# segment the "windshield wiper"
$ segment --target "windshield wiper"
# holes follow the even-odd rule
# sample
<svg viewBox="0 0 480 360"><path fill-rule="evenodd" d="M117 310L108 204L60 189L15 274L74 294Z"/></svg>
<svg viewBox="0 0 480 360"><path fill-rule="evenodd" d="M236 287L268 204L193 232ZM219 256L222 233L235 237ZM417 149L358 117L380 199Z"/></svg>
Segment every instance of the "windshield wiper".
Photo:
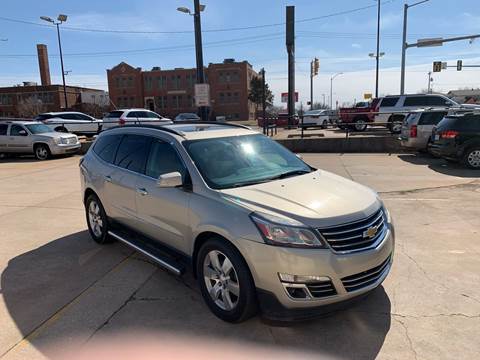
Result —
<svg viewBox="0 0 480 360"><path fill-rule="evenodd" d="M273 177L269 178L269 180L273 180L282 179L298 175L301 175L306 174L311 172L311 170L295 170L287 172L286 172Z"/></svg>

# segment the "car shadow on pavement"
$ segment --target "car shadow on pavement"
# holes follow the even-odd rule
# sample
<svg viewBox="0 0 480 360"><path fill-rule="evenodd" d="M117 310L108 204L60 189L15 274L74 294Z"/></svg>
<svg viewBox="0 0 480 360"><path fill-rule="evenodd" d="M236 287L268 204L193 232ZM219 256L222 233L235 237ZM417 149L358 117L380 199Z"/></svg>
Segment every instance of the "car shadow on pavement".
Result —
<svg viewBox="0 0 480 360"><path fill-rule="evenodd" d="M460 163L456 162L451 162L441 158L437 158L427 153L410 153L398 155L398 158L406 162L417 165L427 165L431 170L447 175L459 177L472 178L480 178L480 171L467 168Z"/></svg>
<svg viewBox="0 0 480 360"><path fill-rule="evenodd" d="M81 320L70 321L69 316L79 316L70 314L68 304L83 302L83 294L88 294L89 300L96 296L98 302L112 301L104 294L94 295L101 278L113 275L119 264L131 261L129 271L142 272L147 265L153 271L147 282L142 282L138 287L120 307L111 309L111 313L93 329L94 335L108 335L120 333L134 334L139 330L154 334L159 333L192 337L207 337L212 341L227 341L272 346L334 358L359 359L375 359L381 349L391 325L391 306L389 298L381 286L367 297L346 309L329 314L317 319L303 322L272 324L258 316L240 324L225 323L212 315L203 301L194 279L190 274L179 279L148 263L146 259L119 243L101 247L92 241L85 230L61 238L11 259L1 276L1 289L3 300L11 318L23 337L29 339L34 332L31 343L41 352L48 352L47 346L64 339L88 332L92 333L92 324L88 312L96 310L86 306L86 312L80 316ZM46 346L44 341L37 345L38 338L42 338L42 333L48 333ZM62 331L55 331L55 322L66 322L61 327ZM126 281L119 272L118 281ZM15 346L13 341L8 347Z"/></svg>

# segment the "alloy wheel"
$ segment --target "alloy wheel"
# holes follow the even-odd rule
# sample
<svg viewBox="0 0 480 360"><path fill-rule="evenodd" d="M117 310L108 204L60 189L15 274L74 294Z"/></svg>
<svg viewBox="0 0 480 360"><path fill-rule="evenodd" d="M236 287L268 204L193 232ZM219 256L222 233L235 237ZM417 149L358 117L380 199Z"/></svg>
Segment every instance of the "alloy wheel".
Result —
<svg viewBox="0 0 480 360"><path fill-rule="evenodd" d="M48 157L48 151L45 146L38 146L36 149L36 155L38 159L42 160L46 160Z"/></svg>
<svg viewBox="0 0 480 360"><path fill-rule="evenodd" d="M203 263L203 275L207 290L211 298L218 307L226 311L231 311L237 306L239 301L240 287L236 271L230 259L223 253L217 250L211 250L205 257Z"/></svg>
<svg viewBox="0 0 480 360"><path fill-rule="evenodd" d="M474 150L469 153L467 159L469 165L473 168L480 168L480 150Z"/></svg>
<svg viewBox="0 0 480 360"><path fill-rule="evenodd" d="M90 227L95 236L99 238L102 236L103 232L103 222L99 205L98 204L95 200L92 200L89 205L88 212L88 218L90 226Z"/></svg>

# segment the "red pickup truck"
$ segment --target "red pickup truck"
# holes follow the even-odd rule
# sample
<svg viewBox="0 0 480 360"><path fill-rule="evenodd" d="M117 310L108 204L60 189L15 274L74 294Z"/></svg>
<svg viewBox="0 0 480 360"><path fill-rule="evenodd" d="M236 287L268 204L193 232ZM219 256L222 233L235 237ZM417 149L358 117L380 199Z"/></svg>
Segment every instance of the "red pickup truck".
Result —
<svg viewBox="0 0 480 360"><path fill-rule="evenodd" d="M368 123L374 123L375 113L378 112L378 106L381 98L376 98L369 102L363 102L357 103L354 107L346 108L339 108L339 115L340 118L339 123L339 127L344 128L347 126L349 126L356 131L363 131L367 129Z"/></svg>

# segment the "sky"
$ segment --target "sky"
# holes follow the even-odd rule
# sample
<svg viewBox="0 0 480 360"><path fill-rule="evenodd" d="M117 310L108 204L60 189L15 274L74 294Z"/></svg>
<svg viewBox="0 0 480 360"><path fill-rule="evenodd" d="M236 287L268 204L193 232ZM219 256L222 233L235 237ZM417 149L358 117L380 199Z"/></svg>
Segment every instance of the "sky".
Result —
<svg viewBox="0 0 480 360"><path fill-rule="evenodd" d="M175 10L180 6L193 7L193 0L106 0L98 1L19 0L3 2L0 17L0 39L9 39L0 43L0 86L8 86L27 81L40 82L36 54L36 43L42 43L48 46L53 83L61 83L61 75L58 46L55 28L38 18L42 15L52 17L62 14L68 14L68 21L61 25L61 32L65 69L71 71L67 76L67 84L96 88L107 89L106 70L123 61L146 70L158 65L164 69L179 67L195 67L193 17ZM333 85L333 102L345 103L362 100L363 94L375 92L375 60L367 55L376 50L376 1L372 0L255 0L202 0L206 7L202 15L202 22L205 64L222 61L226 58L249 61L257 71L264 67L277 104L280 104L280 93L287 90L287 55L285 45L285 6L294 4L296 15L296 86L300 99L305 105L310 96L309 63L315 57L320 58L320 74L314 79L314 101L329 103L331 76L336 73L344 73L335 78ZM480 34L480 8L477 0L431 0L426 3L410 8L408 22L408 42L413 43L419 38ZM466 65L480 65L480 38L472 43L465 41L446 44L441 47L407 49L406 92L415 93L427 88L428 74L434 61L443 61L453 66L459 58ZM381 52L386 52L380 62L379 95L399 93L401 41L404 0L381 0ZM433 75L433 91L446 92L452 89L480 87L480 68L466 68L459 73L454 67Z"/></svg>

